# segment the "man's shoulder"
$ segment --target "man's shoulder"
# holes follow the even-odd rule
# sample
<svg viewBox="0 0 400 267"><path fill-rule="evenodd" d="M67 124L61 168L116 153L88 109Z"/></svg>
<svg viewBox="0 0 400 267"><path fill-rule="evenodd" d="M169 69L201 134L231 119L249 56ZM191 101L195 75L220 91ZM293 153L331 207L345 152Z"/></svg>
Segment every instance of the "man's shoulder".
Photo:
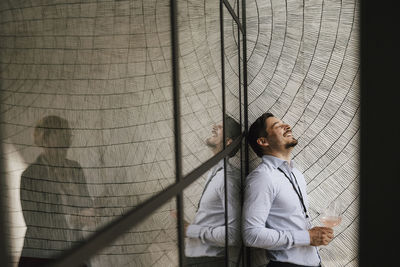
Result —
<svg viewBox="0 0 400 267"><path fill-rule="evenodd" d="M250 172L249 176L267 175L269 175L273 174L276 170L276 168L270 165L266 164L262 162L254 169L254 170Z"/></svg>
<svg viewBox="0 0 400 267"><path fill-rule="evenodd" d="M247 176L246 181L247 184L252 183L257 183L265 184L272 183L274 179L275 175L276 169L271 166L261 163Z"/></svg>
<svg viewBox="0 0 400 267"><path fill-rule="evenodd" d="M32 164L30 164L22 173L21 175L22 179L27 178L34 178L34 175L40 173L41 169L42 169L40 165Z"/></svg>
<svg viewBox="0 0 400 267"><path fill-rule="evenodd" d="M81 165L76 161L72 160L66 158L64 161L65 166L70 167L82 169Z"/></svg>
<svg viewBox="0 0 400 267"><path fill-rule="evenodd" d="M29 166L22 172L21 177L32 178L39 177L43 176L43 174L46 170L46 164L43 162L42 157L41 155L37 157L33 163L29 164Z"/></svg>

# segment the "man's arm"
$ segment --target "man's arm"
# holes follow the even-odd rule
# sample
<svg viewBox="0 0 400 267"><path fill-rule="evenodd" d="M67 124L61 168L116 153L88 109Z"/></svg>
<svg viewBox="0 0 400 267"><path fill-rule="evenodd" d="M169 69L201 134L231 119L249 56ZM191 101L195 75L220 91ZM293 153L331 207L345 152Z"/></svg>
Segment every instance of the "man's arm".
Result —
<svg viewBox="0 0 400 267"><path fill-rule="evenodd" d="M293 247L300 246L310 245L310 236L308 230L277 230L266 227L266 222L276 193L271 182L267 178L269 177L256 177L264 173L257 172L249 175L245 189L243 211L243 239L246 246L255 247L272 250L278 250L289 249Z"/></svg>
<svg viewBox="0 0 400 267"><path fill-rule="evenodd" d="M228 246L234 246L240 244L240 212L239 189L238 184L240 177L228 177L228 190L227 194L228 198ZM226 234L225 229L225 218L219 225L211 226L189 225L187 229L186 236L193 238L200 238L203 243L208 242L221 247L225 246L225 238ZM225 212L225 194L223 171L218 172L214 178L218 181L218 187L212 189L214 193L218 195L218 198L222 206L222 212Z"/></svg>
<svg viewBox="0 0 400 267"><path fill-rule="evenodd" d="M215 246L224 247L225 245L225 226L205 226L190 224L187 228L186 235L187 237L194 238L200 238L203 244L204 243L211 243L215 245Z"/></svg>
<svg viewBox="0 0 400 267"><path fill-rule="evenodd" d="M228 178L228 237L228 246L239 246L241 243L241 214L240 191L240 173L236 173L237 176Z"/></svg>

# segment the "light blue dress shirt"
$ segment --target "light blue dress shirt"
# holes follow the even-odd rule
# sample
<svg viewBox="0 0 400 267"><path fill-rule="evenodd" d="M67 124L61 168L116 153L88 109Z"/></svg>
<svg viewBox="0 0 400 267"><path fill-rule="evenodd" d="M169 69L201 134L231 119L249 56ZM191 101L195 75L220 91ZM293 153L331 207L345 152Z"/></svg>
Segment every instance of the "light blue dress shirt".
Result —
<svg viewBox="0 0 400 267"><path fill-rule="evenodd" d="M224 164L222 159L209 173L207 182L200 200L198 210L195 216L193 223L188 226L186 234L185 253L186 257L215 257L224 256L225 238L225 197L224 174ZM240 223L241 219L240 212L240 190L239 186L240 180L240 172L227 162L228 214L228 238L229 246L237 246L240 242Z"/></svg>
<svg viewBox="0 0 400 267"><path fill-rule="evenodd" d="M292 179L293 184L300 190L304 200L305 207L308 207L306 188L306 183L303 176L300 171L293 167L293 160L289 166L287 161L265 154L262 158L262 162L254 171L250 173L246 180L243 211L243 239L246 246L266 249L270 260L309 266L320 266L320 259L316 247L310 246L310 239L308 230L312 227L310 221L306 216L303 206L297 194L288 178Z"/></svg>

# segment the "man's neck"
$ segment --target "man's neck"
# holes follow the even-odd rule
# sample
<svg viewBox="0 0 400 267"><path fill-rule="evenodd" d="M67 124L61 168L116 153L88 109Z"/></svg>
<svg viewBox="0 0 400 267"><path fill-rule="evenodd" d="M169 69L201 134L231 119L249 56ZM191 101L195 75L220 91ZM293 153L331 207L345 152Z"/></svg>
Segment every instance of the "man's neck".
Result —
<svg viewBox="0 0 400 267"><path fill-rule="evenodd" d="M59 164L65 161L66 157L66 151L44 149L44 151L42 154L47 162L50 164Z"/></svg>
<svg viewBox="0 0 400 267"><path fill-rule="evenodd" d="M220 151L220 150L216 148L212 148L214 149L211 149L213 154L214 155L218 154Z"/></svg>
<svg viewBox="0 0 400 267"><path fill-rule="evenodd" d="M269 151L264 154L266 155L270 155L286 161L290 164L291 160L291 153L292 149L287 149L289 150L281 151Z"/></svg>
<svg viewBox="0 0 400 267"><path fill-rule="evenodd" d="M221 146L217 146L213 147L210 147L211 150L213 154L214 155L218 154L221 150L222 152L223 147Z"/></svg>

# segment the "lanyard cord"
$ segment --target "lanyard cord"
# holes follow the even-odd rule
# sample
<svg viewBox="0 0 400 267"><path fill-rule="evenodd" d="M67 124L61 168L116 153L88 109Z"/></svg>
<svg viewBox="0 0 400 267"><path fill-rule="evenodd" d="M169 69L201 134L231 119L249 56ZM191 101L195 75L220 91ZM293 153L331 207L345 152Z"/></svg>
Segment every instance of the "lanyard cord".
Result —
<svg viewBox="0 0 400 267"><path fill-rule="evenodd" d="M301 192L299 187L299 190L298 191L295 185L292 180L288 176L282 169L278 168L279 171L282 172L289 181L292 184L293 188L298 196L301 203L303 207L306 218L308 218L309 217L307 211L306 206L305 206L303 197ZM297 179L294 174L295 173L291 172L297 184Z"/></svg>

